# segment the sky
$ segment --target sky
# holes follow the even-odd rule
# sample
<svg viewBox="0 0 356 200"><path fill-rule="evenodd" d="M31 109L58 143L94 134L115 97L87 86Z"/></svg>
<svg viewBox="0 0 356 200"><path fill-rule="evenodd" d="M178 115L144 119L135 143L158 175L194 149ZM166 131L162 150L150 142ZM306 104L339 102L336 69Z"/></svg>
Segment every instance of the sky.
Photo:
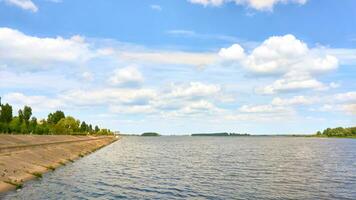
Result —
<svg viewBox="0 0 356 200"><path fill-rule="evenodd" d="M356 126L356 1L352 0L191 0L133 0L127 1L101 0L0 0L0 94L2 102L13 104L15 115L17 110L25 105L31 106L37 119L46 118L48 113L61 110L67 114L84 121L124 133L140 133L148 131L155 131L166 135L205 132L230 132L260 134L311 134L328 127Z"/></svg>

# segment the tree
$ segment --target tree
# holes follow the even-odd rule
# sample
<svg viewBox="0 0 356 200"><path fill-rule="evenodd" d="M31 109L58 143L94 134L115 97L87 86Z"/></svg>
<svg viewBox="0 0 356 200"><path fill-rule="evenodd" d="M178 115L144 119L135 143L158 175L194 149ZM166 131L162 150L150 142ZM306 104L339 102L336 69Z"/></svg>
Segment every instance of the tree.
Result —
<svg viewBox="0 0 356 200"><path fill-rule="evenodd" d="M21 125L22 123L20 121L20 117L14 117L10 123L9 122L9 126L10 132L15 133L20 133L21 131Z"/></svg>
<svg viewBox="0 0 356 200"><path fill-rule="evenodd" d="M88 126L85 122L84 120L81 124L80 128L80 132L87 132L88 130Z"/></svg>
<svg viewBox="0 0 356 200"><path fill-rule="evenodd" d="M98 126L96 124L95 129L95 133L98 133L100 130Z"/></svg>
<svg viewBox="0 0 356 200"><path fill-rule="evenodd" d="M111 131L108 129L102 129L96 134L101 135L112 135Z"/></svg>
<svg viewBox="0 0 356 200"><path fill-rule="evenodd" d="M20 109L18 112L18 114L19 122L22 123L24 119L24 115L22 110Z"/></svg>
<svg viewBox="0 0 356 200"><path fill-rule="evenodd" d="M92 133L93 131L92 125L90 123L89 128L89 132Z"/></svg>
<svg viewBox="0 0 356 200"><path fill-rule="evenodd" d="M68 116L64 118L63 118L55 125L54 130L55 128L55 133L60 134L72 134L78 131L79 129L80 122L74 118L69 116Z"/></svg>
<svg viewBox="0 0 356 200"><path fill-rule="evenodd" d="M60 111L57 111L52 114L51 112L48 116L47 121L50 124L54 125L58 123L61 119L65 118L65 116L64 112Z"/></svg>
<svg viewBox="0 0 356 200"><path fill-rule="evenodd" d="M6 105L1 105L0 114L0 122L6 123L10 123L13 117L12 110L12 106L8 104L4 104Z"/></svg>
<svg viewBox="0 0 356 200"><path fill-rule="evenodd" d="M23 117L25 118L23 118L25 122L26 126L30 125L29 124L29 121L31 117L32 113L32 108L28 106L25 106L23 110Z"/></svg>
<svg viewBox="0 0 356 200"><path fill-rule="evenodd" d="M34 133L36 132L37 124L38 126L37 122L37 118L36 117L32 117L29 123L29 132Z"/></svg>

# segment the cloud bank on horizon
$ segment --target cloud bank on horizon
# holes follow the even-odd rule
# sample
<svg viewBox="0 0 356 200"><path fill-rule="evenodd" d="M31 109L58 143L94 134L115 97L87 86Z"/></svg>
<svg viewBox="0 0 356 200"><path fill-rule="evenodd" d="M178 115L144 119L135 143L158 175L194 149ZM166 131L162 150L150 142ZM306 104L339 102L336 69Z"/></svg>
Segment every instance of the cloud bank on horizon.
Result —
<svg viewBox="0 0 356 200"><path fill-rule="evenodd" d="M0 20L0 95L3 101L13 104L17 109L24 105L31 105L40 117L45 113L60 109L70 114L115 130L137 133L148 130L161 131L165 133L182 133L208 131L229 131L261 133L306 133L317 130L325 126L354 126L356 113L356 86L354 81L356 58L356 49L351 47L332 47L327 44L302 39L291 33L269 35L260 41L253 38L241 39L237 36L231 36L208 32L203 34L187 29L164 28L161 32L163 38L172 39L174 44L178 41L184 42L184 48L164 42L152 45L148 42L123 42L118 38L112 38L95 36L95 32L69 31L61 35L50 34L27 27L27 32ZM233 1L215 0L190 0L189 2L210 6L217 6L230 2L260 10L271 10L276 3L306 4L306 0L277 1L237 0ZM6 0L6 2L37 13L39 8L31 1ZM153 3L146 5L147 12L160 11L152 14L162 15L169 7L168 3L163 6ZM196 43L200 41L215 41L212 49L208 46L196 49ZM16 20L9 22L15 24ZM248 21L250 16L245 16ZM140 38L145 41L149 39Z"/></svg>

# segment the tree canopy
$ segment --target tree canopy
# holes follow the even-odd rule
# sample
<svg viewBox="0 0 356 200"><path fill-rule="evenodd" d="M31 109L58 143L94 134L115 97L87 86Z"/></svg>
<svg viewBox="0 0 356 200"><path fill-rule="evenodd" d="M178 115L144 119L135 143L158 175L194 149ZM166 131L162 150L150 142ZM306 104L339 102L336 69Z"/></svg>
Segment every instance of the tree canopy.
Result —
<svg viewBox="0 0 356 200"><path fill-rule="evenodd" d="M84 135L88 134L97 135L112 135L113 133L108 129L101 129L96 124L93 130L93 125L85 122L86 121L81 122L73 117L65 115L63 111L58 110L52 113L49 113L47 119L38 120L36 117L32 116L32 108L29 106L25 106L21 109L18 110L18 116L13 116L13 110L12 106L7 103L0 106L0 133L25 134L59 134Z"/></svg>
<svg viewBox="0 0 356 200"><path fill-rule="evenodd" d="M321 132L319 130L316 134L317 136L332 137L356 137L356 127L342 128L344 127L338 127L336 128L328 128Z"/></svg>

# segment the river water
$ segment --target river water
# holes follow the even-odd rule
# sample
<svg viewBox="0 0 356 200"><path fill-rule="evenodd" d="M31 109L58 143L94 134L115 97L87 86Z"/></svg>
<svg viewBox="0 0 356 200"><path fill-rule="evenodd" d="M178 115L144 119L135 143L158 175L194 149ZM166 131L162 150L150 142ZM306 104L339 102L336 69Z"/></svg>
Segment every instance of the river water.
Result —
<svg viewBox="0 0 356 200"><path fill-rule="evenodd" d="M334 139L312 138L282 137L203 137L174 136L170 137L126 137L94 153L45 175L42 179L31 181L25 184L23 190L10 192L0 198L7 199L129 199L356 199L356 139Z"/></svg>

